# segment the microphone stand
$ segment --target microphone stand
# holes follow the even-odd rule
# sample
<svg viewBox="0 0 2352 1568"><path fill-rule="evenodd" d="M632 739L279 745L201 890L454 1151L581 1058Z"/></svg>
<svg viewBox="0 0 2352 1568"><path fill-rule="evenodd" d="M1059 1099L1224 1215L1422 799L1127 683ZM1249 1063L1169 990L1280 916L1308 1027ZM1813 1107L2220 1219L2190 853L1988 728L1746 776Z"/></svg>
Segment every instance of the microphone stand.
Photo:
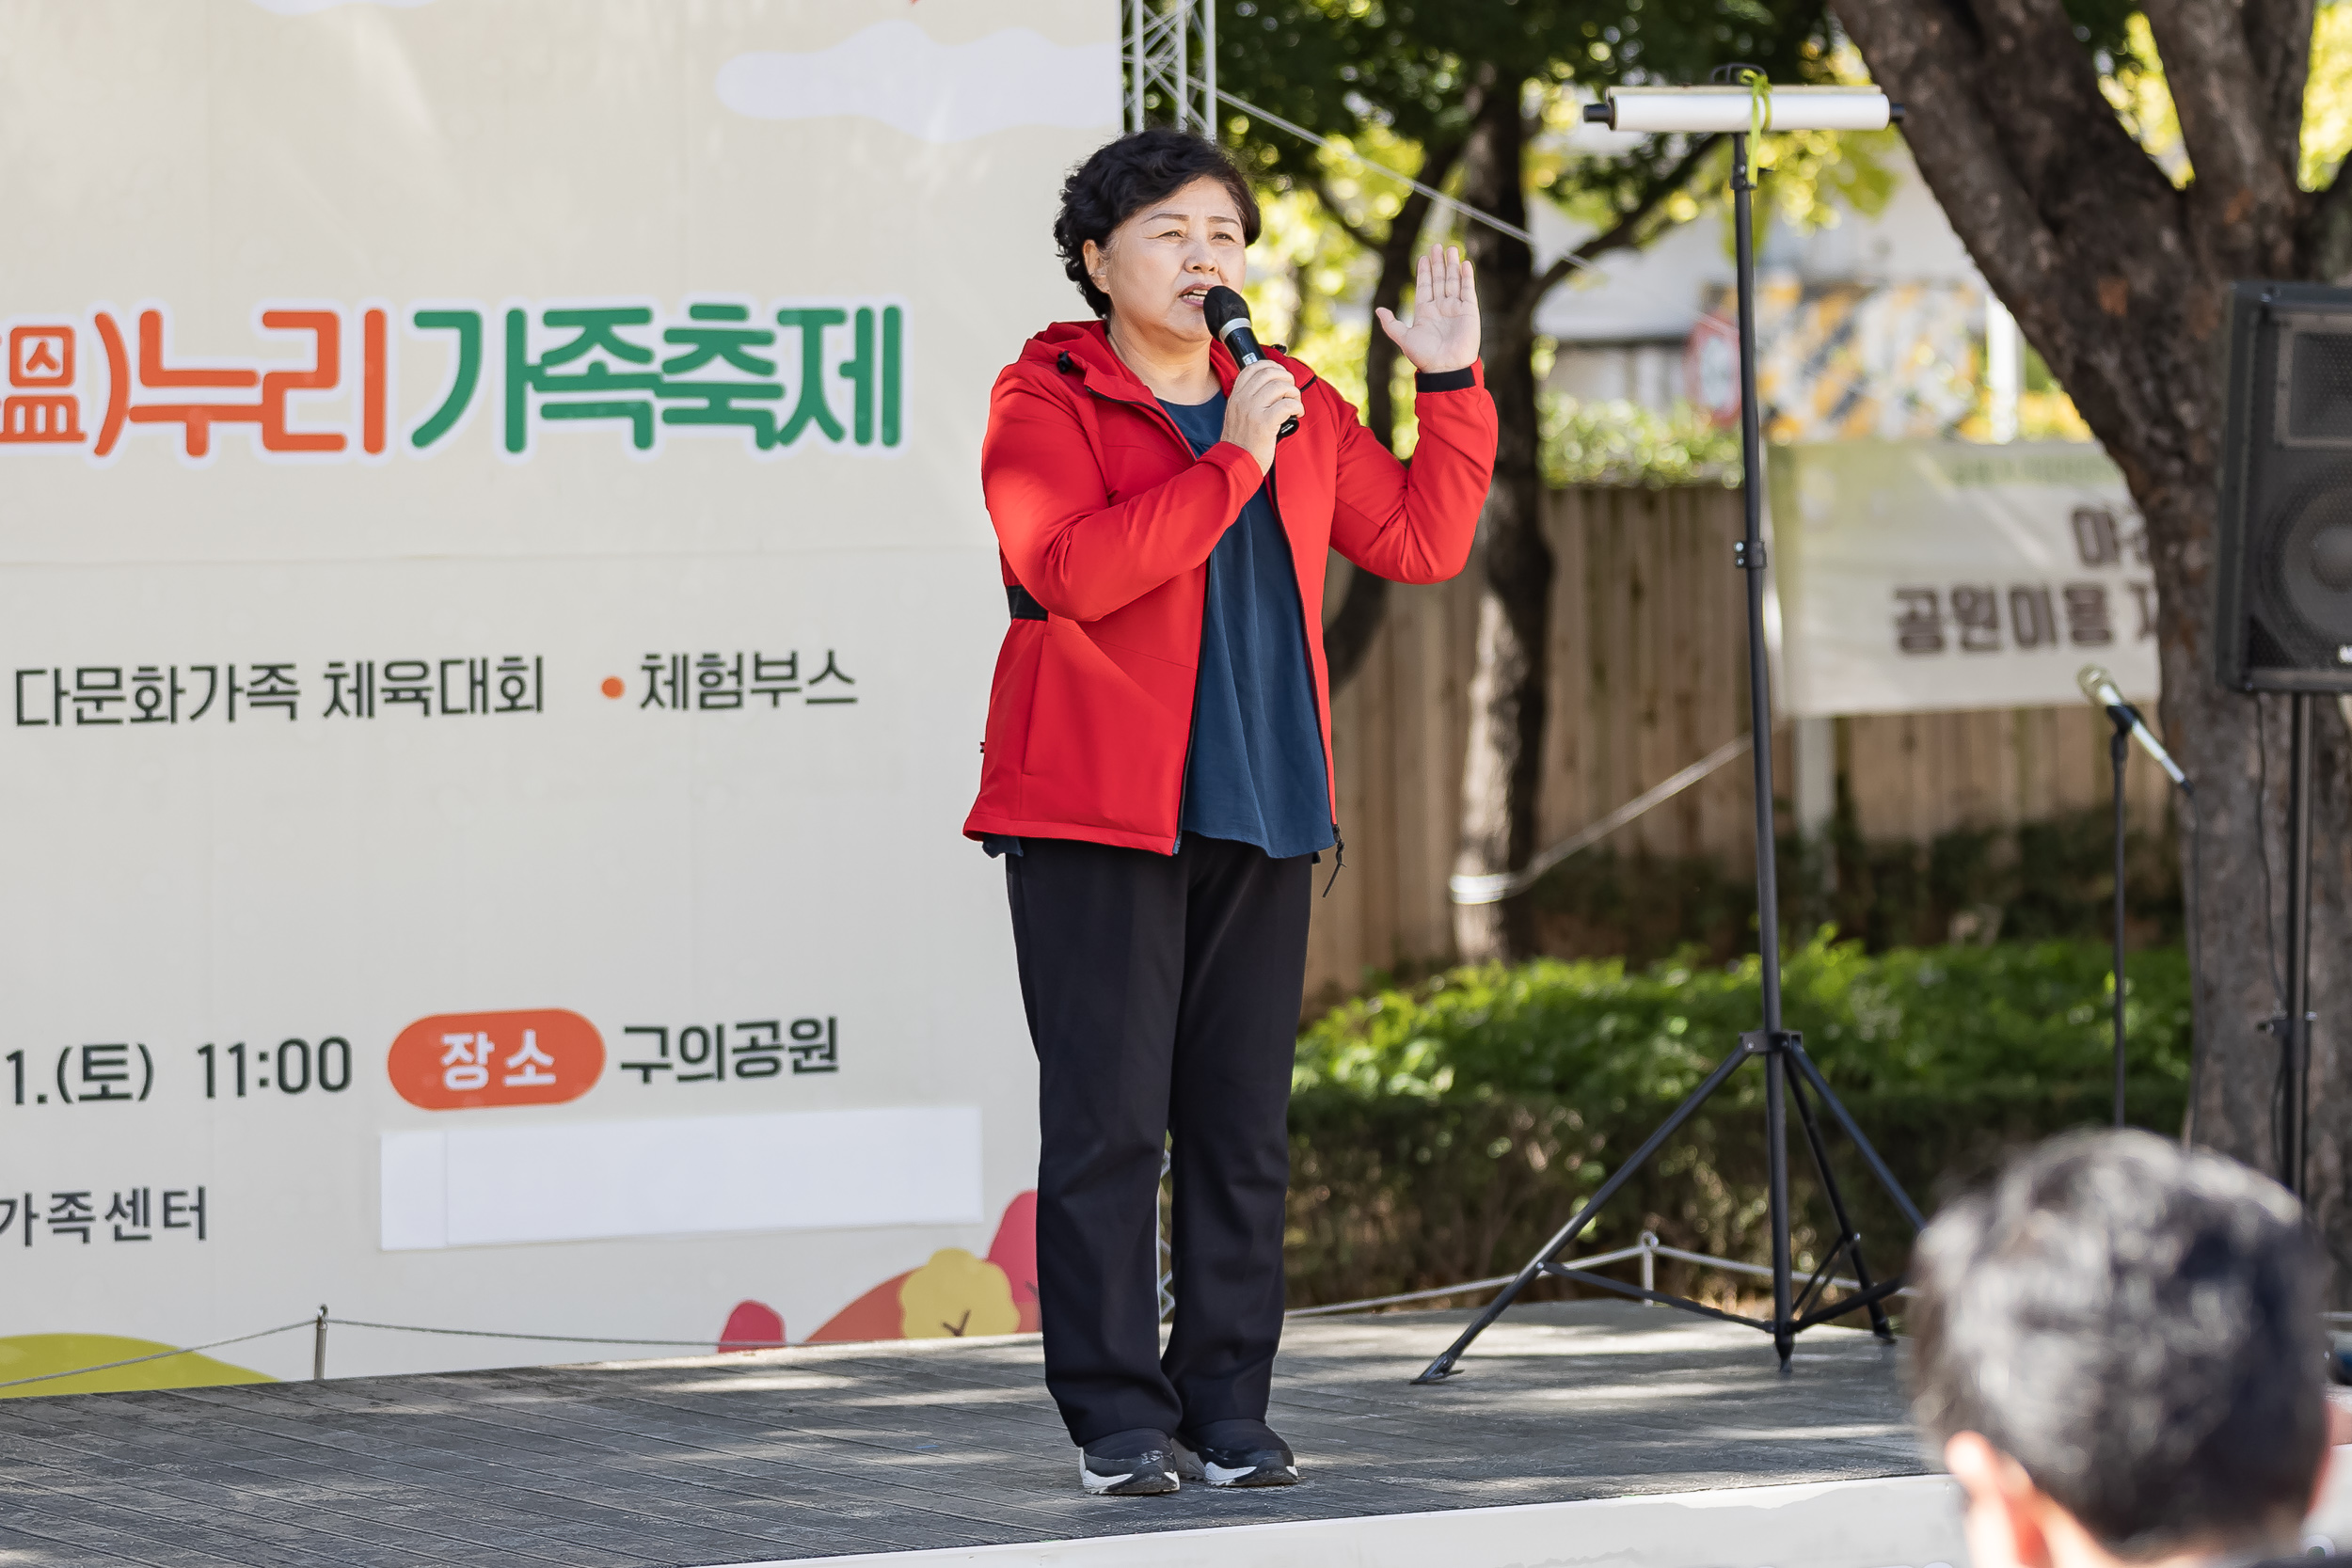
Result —
<svg viewBox="0 0 2352 1568"><path fill-rule="evenodd" d="M2109 717L2113 815L2113 887L2112 937L2113 1125L2120 1129L2125 1126L2126 1036L2125 940L2126 936L2126 768L2130 744L2135 737L2146 745L2182 795L2193 802L2193 788L2175 762L2150 736L2141 715L2121 696L2105 671L2091 665L2077 676L2087 696ZM2294 892L2290 886L2290 946L2295 941ZM2308 735L2307 721L2297 720L2307 726L2297 733L2297 759ZM2290 819L2294 813L2299 795L2290 799ZM2281 1034L2282 1044L2292 1053L2288 1036ZM2284 1020L2274 1020L2271 1026L2283 1027ZM2189 894L2193 914L2194 885ZM2302 807L2308 823L2308 801Z"/></svg>
<svg viewBox="0 0 2352 1568"><path fill-rule="evenodd" d="M1785 1374L1799 1333L1861 1312L1880 1340L1894 1342L1883 1302L1902 1288L1902 1275L1875 1279L1863 1256L1863 1240L1833 1173L1816 1100L1836 1122L1915 1234L1925 1220L1805 1052L1801 1034L1783 1027L1768 651L1765 637L1765 547L1761 526L1763 455L1756 371L1755 264L1748 135L1730 135L1741 399L1744 532L1735 546L1735 563L1746 578L1761 1028L1739 1035L1737 1046L1608 1178L1458 1337L1412 1382L1430 1386L1453 1377L1467 1349L1532 1285L1549 1277L1754 1328L1770 1336ZM1648 1288L1632 1286L1560 1260L1598 1212L1740 1067L1753 1058L1764 1069L1764 1110L1772 1286L1771 1316L1751 1316ZM1788 1111L1793 1107L1836 1233L1806 1278L1796 1279L1791 1240ZM1850 1261L1857 1287L1839 1297L1831 1293L1839 1260Z"/></svg>
<svg viewBox="0 0 2352 1568"><path fill-rule="evenodd" d="M2126 821L2125 773L2135 718L2129 706L2106 704L2104 708L2111 722L2110 751L2113 812L2113 1125L2120 1130L2125 1126L2125 1082L2126 1063L2125 1021Z"/></svg>
<svg viewBox="0 0 2352 1568"><path fill-rule="evenodd" d="M2308 1197L2305 1167L2310 1063L2312 1015L2310 1008L2312 754L2311 691L2297 689L2290 693L2290 778L2288 802L2287 960L2285 1015L2275 1022L2280 1047L2284 1105L2279 1135L2281 1180L2299 1200Z"/></svg>

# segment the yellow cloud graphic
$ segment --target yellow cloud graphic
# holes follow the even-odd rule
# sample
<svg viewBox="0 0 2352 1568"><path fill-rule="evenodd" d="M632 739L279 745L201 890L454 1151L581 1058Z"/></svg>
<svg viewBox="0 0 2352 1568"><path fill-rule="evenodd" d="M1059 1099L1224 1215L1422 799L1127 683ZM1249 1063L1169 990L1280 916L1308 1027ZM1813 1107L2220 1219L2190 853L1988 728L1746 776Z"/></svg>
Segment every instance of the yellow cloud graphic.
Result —
<svg viewBox="0 0 2352 1568"><path fill-rule="evenodd" d="M961 1337L1015 1333L1020 1329L1020 1311L1013 1302L1009 1281L1001 1268L961 1248L936 1251L929 1262L907 1276L899 1291L903 1337L910 1338Z"/></svg>

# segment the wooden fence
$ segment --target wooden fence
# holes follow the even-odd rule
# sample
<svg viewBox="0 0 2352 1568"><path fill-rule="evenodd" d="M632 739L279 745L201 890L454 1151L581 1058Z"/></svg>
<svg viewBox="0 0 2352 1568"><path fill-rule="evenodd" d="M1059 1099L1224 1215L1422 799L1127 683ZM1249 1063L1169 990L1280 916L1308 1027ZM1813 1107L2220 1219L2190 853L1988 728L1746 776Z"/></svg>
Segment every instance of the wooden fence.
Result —
<svg viewBox="0 0 2352 1568"><path fill-rule="evenodd" d="M1557 561L1549 655L1550 702L1539 839L1554 844L1747 730L1744 589L1731 554L1741 527L1739 491L1695 488L1582 488L1555 493L1547 525ZM1357 989L1365 971L1440 960L1454 952L1453 910L1445 891L1454 863L1478 600L1475 567L1450 584L1391 588L1385 622L1354 679L1333 699L1333 739L1348 869L1314 906L1307 990L1310 1000ZM1860 717L1836 721L1836 767L1865 839L1923 842L1955 827L2007 827L2104 802L2107 788L2106 721L2085 703L2047 708ZM1622 852L1717 857L1737 867L1754 854L1750 768L1742 758L1621 830L1608 842ZM2131 770L2134 816L2153 821L2165 796L2153 768ZM1786 805L1793 785L1787 724L1775 736L1776 795ZM1337 605L1349 568L1335 560L1328 602Z"/></svg>

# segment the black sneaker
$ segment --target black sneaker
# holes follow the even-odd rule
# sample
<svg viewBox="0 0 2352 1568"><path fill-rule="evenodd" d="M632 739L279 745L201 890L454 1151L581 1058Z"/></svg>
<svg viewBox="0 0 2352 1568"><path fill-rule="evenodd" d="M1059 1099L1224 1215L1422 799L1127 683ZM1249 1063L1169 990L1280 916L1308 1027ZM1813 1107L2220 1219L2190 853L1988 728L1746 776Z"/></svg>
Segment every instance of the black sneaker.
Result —
<svg viewBox="0 0 2352 1568"><path fill-rule="evenodd" d="M1081 1447L1081 1483L1087 1495L1138 1496L1171 1494L1181 1489L1175 1447L1164 1433L1152 1429L1137 1429L1113 1433Z"/></svg>
<svg viewBox="0 0 2352 1568"><path fill-rule="evenodd" d="M1176 1448L1179 1473L1186 1480L1202 1481L1214 1488L1288 1486L1298 1483L1296 1461L1288 1446L1261 1420L1232 1419L1213 1422L1184 1432Z"/></svg>

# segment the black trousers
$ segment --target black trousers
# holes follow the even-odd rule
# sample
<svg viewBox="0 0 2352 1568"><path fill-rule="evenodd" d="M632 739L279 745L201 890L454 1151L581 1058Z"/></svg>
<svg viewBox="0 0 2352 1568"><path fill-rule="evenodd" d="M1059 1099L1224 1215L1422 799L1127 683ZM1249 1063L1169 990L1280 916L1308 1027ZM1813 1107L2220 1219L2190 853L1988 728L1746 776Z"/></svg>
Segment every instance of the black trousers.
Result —
<svg viewBox="0 0 2352 1568"><path fill-rule="evenodd" d="M1263 1419L1283 1317L1282 1242L1288 1170L1286 1114L1303 980L1311 879L1308 855L1275 861L1255 846L1186 834L1175 857L1075 841L1030 839L1005 861L1023 994L1041 1069L1038 1271L1047 1383L1076 1444L1143 1427L1170 1433L1233 1418ZM1157 1199L1163 1148L1172 1133L1174 1330L1164 1355L1159 1345Z"/></svg>

